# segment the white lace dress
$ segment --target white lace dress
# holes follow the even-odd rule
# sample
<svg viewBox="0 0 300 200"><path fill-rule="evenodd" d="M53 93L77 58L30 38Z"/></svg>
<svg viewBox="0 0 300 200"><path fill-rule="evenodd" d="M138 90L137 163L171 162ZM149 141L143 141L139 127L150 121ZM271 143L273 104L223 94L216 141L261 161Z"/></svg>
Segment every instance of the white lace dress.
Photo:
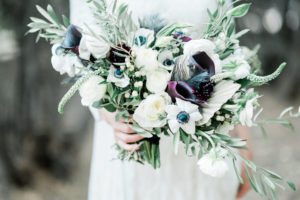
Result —
<svg viewBox="0 0 300 200"><path fill-rule="evenodd" d="M231 170L222 178L212 178L201 173L196 164L197 162L196 158L186 157L183 146L180 150L179 154L175 156L172 150L172 143L169 137L163 138L161 142L161 155L162 167L158 170L154 170L150 166L133 163L123 163L119 161L111 161L115 154L112 146L114 143L113 130L107 123L103 121L96 110L91 109L95 119L95 129L89 188L88 200L165 200L169 199L176 200L234 200L238 187L238 182L233 168L230 161ZM195 36L200 34L208 19L206 9L209 8L213 9L216 5L216 0L127 0L135 18L150 15L159 14L164 18L171 21L183 22L193 24L196 28L194 33ZM71 17L72 23L80 26L83 22L90 23L92 18L90 10L86 4L86 0L70 0L71 6Z"/></svg>

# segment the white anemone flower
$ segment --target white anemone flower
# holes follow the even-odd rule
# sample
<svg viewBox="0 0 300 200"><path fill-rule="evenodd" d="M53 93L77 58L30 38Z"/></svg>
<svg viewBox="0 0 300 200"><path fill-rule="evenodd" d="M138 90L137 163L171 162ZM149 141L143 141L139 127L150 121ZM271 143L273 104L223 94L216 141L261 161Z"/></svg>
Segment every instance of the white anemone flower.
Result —
<svg viewBox="0 0 300 200"><path fill-rule="evenodd" d="M162 68L164 68L168 70L173 70L173 69L175 65L175 61L173 55L173 53L171 51L167 50L162 52L158 55L158 60Z"/></svg>
<svg viewBox="0 0 300 200"><path fill-rule="evenodd" d="M154 31L149 29L142 28L138 30L137 30L135 34L135 45L139 46L143 46L144 45L149 46L154 40Z"/></svg>
<svg viewBox="0 0 300 200"><path fill-rule="evenodd" d="M199 111L198 106L189 102L176 98L176 104L178 105L168 105L166 108L168 123L171 130L174 133L178 132L181 127L187 134L195 134L195 130L196 130L195 126L195 122L196 122L202 119L202 116Z"/></svg>
<svg viewBox="0 0 300 200"><path fill-rule="evenodd" d="M111 82L115 84L117 86L123 88L127 87L129 85L130 81L129 77L124 73L120 70L122 69L118 69L113 66L111 66L108 77L107 78L107 82Z"/></svg>
<svg viewBox="0 0 300 200"><path fill-rule="evenodd" d="M227 153L226 150L219 148L215 148L217 149L212 149L209 153L205 155L198 161L198 165L201 171L205 174L213 177L220 178L224 176L228 170L229 168L224 158L225 157Z"/></svg>

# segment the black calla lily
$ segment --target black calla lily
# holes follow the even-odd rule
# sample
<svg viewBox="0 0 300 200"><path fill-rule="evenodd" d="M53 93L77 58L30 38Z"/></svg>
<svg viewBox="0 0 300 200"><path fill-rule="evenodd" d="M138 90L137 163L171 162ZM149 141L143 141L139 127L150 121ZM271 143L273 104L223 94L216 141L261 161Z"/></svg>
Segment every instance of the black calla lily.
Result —
<svg viewBox="0 0 300 200"><path fill-rule="evenodd" d="M74 49L78 47L80 43L82 36L81 32L80 32L78 27L74 25L70 25L67 30L65 38L62 44L62 47L66 49Z"/></svg>

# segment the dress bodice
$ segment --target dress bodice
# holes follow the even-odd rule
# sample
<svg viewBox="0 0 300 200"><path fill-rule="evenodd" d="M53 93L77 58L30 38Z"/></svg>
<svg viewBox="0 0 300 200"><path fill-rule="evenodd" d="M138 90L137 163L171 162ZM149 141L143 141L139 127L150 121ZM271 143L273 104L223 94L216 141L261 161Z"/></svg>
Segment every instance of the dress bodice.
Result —
<svg viewBox="0 0 300 200"><path fill-rule="evenodd" d="M132 11L134 19L136 19L158 14L161 18L166 20L168 22L172 22L185 23L193 26L193 30L194 34L198 36L202 33L203 29L208 21L207 8L212 10L216 8L217 2L216 0L119 0L119 2L126 3L129 5L129 9ZM80 25L84 22L90 22L93 20L92 13L90 8L91 4L87 4L85 0L70 0L71 12L71 22L77 25Z"/></svg>

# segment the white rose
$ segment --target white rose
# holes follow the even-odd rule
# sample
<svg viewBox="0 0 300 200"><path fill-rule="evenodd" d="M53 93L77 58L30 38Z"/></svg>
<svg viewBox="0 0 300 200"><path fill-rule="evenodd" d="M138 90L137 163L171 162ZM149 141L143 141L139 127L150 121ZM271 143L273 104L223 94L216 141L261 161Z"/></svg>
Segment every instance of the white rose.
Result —
<svg viewBox="0 0 300 200"><path fill-rule="evenodd" d="M167 93L163 92L164 93L150 95L144 100L141 102L139 106L135 111L133 115L133 118L141 127L146 128L150 128L161 127L165 125L167 121L166 120L166 119L162 120L161 121L160 116L164 114L166 106L171 102L171 99Z"/></svg>
<svg viewBox="0 0 300 200"><path fill-rule="evenodd" d="M80 95L82 99L81 101L83 106L88 106L92 105L95 102L100 100L104 97L106 90L106 84L99 84L105 80L101 77L95 75L90 78L80 87L79 92Z"/></svg>
<svg viewBox="0 0 300 200"><path fill-rule="evenodd" d="M63 49L57 49L61 46L59 44L55 44L52 48L52 56L51 61L53 68L57 71L62 75L66 73L71 77L75 76L80 71L79 68L83 68L84 67L83 65L75 54L66 54L63 52Z"/></svg>
<svg viewBox="0 0 300 200"><path fill-rule="evenodd" d="M154 50L145 48L144 47L140 47L138 48L134 48L133 51L135 52L136 58L135 62L137 67L139 68L143 68L148 72L154 71L154 70L158 68L159 64L157 60L158 52Z"/></svg>
<svg viewBox="0 0 300 200"><path fill-rule="evenodd" d="M89 53L92 54L95 58L99 59L101 58L105 58L110 50L110 46L105 40L101 38L101 36L105 37L103 29L98 25L92 25L88 27L92 30L90 31L89 29L83 32L83 34L79 47L79 53L81 58L89 60Z"/></svg>
<svg viewBox="0 0 300 200"><path fill-rule="evenodd" d="M168 82L169 82L171 78L171 75L167 70L159 68L147 74L146 85L147 88L150 92L155 93L163 92L167 88Z"/></svg>
<svg viewBox="0 0 300 200"><path fill-rule="evenodd" d="M223 157L224 157L226 153L221 151L221 150L216 149L216 152L212 149L209 153L205 155L198 161L198 165L201 171L205 174L213 177L220 178L224 176L228 170L229 169L228 166ZM217 156L216 154L217 151Z"/></svg>
<svg viewBox="0 0 300 200"><path fill-rule="evenodd" d="M184 47L184 56L190 57L195 54L199 52L204 52L211 58L215 65L215 73L217 74L222 72L221 62L219 58L218 54L215 53L215 44L209 40L204 39L200 39L198 40L192 40L186 43Z"/></svg>

